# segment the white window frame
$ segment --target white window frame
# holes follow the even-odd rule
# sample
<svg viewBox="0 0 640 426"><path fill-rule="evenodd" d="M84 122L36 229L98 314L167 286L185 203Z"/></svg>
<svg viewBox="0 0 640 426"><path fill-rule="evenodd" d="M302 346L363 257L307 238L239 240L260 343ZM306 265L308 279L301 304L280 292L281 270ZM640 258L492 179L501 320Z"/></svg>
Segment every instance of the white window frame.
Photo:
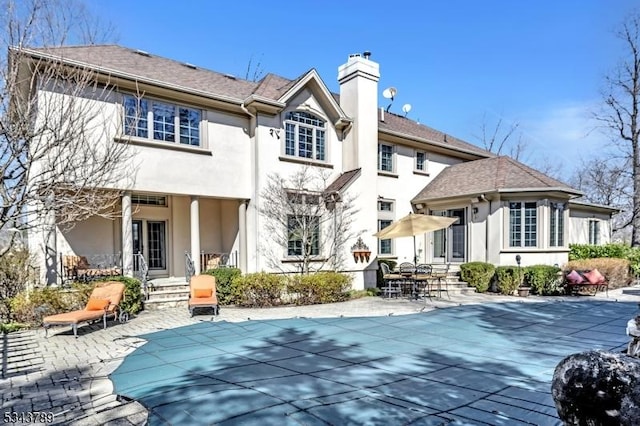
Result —
<svg viewBox="0 0 640 426"><path fill-rule="evenodd" d="M395 200L387 199L379 199L377 203L378 217L377 225L378 231L382 230L382 221L388 221L390 225L395 219ZM382 256L394 256L395 252L395 245L393 239L378 239L378 254ZM389 253L383 253L382 248L383 244L388 245L389 249ZM390 205L390 210L382 209L383 205Z"/></svg>
<svg viewBox="0 0 640 426"><path fill-rule="evenodd" d="M588 240L589 244L596 245L600 245L601 241L601 234L600 236L601 228L600 230L601 225L601 221L596 219L588 219Z"/></svg>
<svg viewBox="0 0 640 426"><path fill-rule="evenodd" d="M203 147L203 132L204 110L195 107L166 101L150 97L142 97L129 94L122 94L123 128L123 136L169 144L174 144L178 146ZM156 138L156 118L154 115L154 106L173 108L173 122L167 122L163 124L169 128L159 132L165 135L173 135L173 140L167 140L167 137ZM181 121L181 114L184 110L189 116L193 113L198 115L197 125L192 125L190 121L186 126ZM133 115L128 113L128 104L131 100L135 103ZM138 110L144 102L146 113L146 117L138 113ZM187 131L187 141L183 143L183 129ZM145 123L141 127L140 123Z"/></svg>
<svg viewBox="0 0 640 426"><path fill-rule="evenodd" d="M535 248L539 246L540 231L539 220L539 212L538 203L535 201L530 201L523 200L519 201L507 201L506 209L507 224L506 222L507 230L506 234L507 240L507 246L511 248ZM536 213L533 222L534 229L533 231L534 237L533 244L530 244L531 239L527 237L527 212L531 211L530 207L532 204L536 207L532 210ZM519 219L517 224L512 218L512 205L519 204ZM519 242L517 245L514 236L516 232L518 236ZM514 229L514 225L519 225L519 230Z"/></svg>
<svg viewBox="0 0 640 426"><path fill-rule="evenodd" d="M425 174L429 173L429 159L428 155L426 151L416 150L414 156L414 171L420 173L425 173ZM418 157L421 154L423 157L423 161L422 168L421 170L418 166Z"/></svg>
<svg viewBox="0 0 640 426"><path fill-rule="evenodd" d="M564 204L562 203L551 202L549 205L549 247L564 247L565 241L564 235L565 231L564 208Z"/></svg>
<svg viewBox="0 0 640 426"><path fill-rule="evenodd" d="M307 111L290 111L285 114L284 125L284 135L282 149L282 154L288 157L297 158L325 163L329 162L328 141L328 133L327 120L321 116ZM302 131L307 131L310 138L311 150L309 151L312 156L301 155L300 137L303 136ZM322 143L322 150L319 150L319 143ZM294 143L291 151L290 142Z"/></svg>
<svg viewBox="0 0 640 426"><path fill-rule="evenodd" d="M379 172L386 173L395 173L396 167L396 162L395 158L396 156L396 152L395 145L387 143L378 143L377 167ZM382 148L383 146L391 149L391 156L390 160L391 164L391 170L386 170L382 168Z"/></svg>

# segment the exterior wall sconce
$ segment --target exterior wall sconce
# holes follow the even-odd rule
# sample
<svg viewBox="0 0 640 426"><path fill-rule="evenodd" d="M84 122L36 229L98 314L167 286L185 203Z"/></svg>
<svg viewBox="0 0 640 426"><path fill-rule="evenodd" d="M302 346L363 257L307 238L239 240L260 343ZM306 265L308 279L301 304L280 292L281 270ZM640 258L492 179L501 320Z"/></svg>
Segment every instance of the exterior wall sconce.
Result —
<svg viewBox="0 0 640 426"><path fill-rule="evenodd" d="M472 212L474 215L478 213L478 207L473 207L472 210Z"/></svg>
<svg viewBox="0 0 640 426"><path fill-rule="evenodd" d="M351 250L355 263L361 262L366 263L364 262L369 262L371 252L369 248L363 241L359 236L356 242L351 248Z"/></svg>

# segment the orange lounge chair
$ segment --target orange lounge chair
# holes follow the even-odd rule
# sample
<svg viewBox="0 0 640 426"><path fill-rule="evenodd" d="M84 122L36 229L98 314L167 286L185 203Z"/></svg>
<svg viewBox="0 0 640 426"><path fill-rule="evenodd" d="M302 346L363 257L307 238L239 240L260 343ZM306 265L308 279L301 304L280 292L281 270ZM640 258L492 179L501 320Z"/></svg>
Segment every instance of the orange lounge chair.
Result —
<svg viewBox="0 0 640 426"><path fill-rule="evenodd" d="M209 307L213 309L214 315L218 315L218 303L216 291L216 280L214 276L208 275L197 275L190 278L190 295L188 303L189 312L193 317L195 308L200 308Z"/></svg>
<svg viewBox="0 0 640 426"><path fill-rule="evenodd" d="M77 327L79 323L88 322L103 319L104 328L106 329L107 317L112 315L115 319L118 313L120 301L123 299L125 287L124 283L113 281L96 284L84 309L48 316L43 319L43 326L45 329L45 337L47 334L48 328L55 325L71 325L73 330L74 335L77 339Z"/></svg>

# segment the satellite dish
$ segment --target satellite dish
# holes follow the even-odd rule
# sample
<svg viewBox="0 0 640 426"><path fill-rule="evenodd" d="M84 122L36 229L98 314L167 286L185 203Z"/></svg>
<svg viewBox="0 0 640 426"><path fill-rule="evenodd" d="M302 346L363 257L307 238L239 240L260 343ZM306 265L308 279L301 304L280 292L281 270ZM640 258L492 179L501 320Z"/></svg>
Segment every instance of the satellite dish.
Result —
<svg viewBox="0 0 640 426"><path fill-rule="evenodd" d="M390 87L386 89L385 89L382 94L384 98L393 100L395 96L397 93L397 89L394 87Z"/></svg>
<svg viewBox="0 0 640 426"><path fill-rule="evenodd" d="M405 117L410 111L412 107L410 104L405 104L402 106L402 110L405 114Z"/></svg>

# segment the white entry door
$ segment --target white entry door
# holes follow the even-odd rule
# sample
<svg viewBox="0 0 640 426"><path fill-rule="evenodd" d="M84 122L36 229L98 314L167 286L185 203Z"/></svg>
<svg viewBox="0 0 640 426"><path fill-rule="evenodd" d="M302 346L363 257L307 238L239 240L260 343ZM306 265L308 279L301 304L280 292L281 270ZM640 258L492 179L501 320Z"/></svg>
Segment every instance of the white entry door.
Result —
<svg viewBox="0 0 640 426"><path fill-rule="evenodd" d="M150 276L157 276L166 275L168 271L167 264L167 250L166 221L140 219L132 221L133 252L142 254L148 266Z"/></svg>

